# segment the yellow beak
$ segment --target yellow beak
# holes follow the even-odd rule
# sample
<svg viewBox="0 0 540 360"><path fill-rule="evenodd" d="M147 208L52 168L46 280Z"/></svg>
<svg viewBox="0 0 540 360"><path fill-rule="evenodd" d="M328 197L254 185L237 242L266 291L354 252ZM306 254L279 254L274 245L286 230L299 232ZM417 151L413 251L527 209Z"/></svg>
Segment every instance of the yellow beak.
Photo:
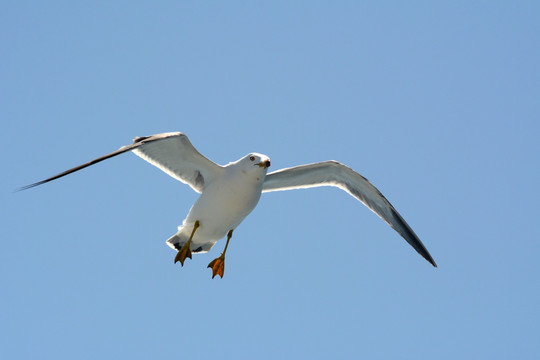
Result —
<svg viewBox="0 0 540 360"><path fill-rule="evenodd" d="M255 164L258 165L259 167L263 167L267 168L270 167L270 161L268 160L266 161L265 161Z"/></svg>

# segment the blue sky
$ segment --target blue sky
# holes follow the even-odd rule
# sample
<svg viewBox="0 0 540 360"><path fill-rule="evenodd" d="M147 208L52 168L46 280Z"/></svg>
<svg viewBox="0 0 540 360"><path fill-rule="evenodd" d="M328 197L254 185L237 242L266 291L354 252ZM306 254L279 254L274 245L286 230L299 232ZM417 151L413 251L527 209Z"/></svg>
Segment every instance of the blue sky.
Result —
<svg viewBox="0 0 540 360"><path fill-rule="evenodd" d="M306 358L377 359L538 358L540 330L539 240L540 128L540 6L534 1L287 2L67 2L7 1L0 3L0 114L3 130L4 173L1 180L2 230L0 320L0 358L101 359L196 358L279 359ZM184 131L202 154L223 165L253 151L270 155L273 169L335 158L366 176L382 191L420 237L440 267L432 268L396 233L362 205L338 189L324 188L265 194L254 212L237 228L229 246L224 279L212 279L206 265L222 251L222 241L208 254L196 256L182 268L173 264L174 252L164 244L185 216L198 194L129 153L39 188L13 194L12 189L32 183L130 143L133 137L171 131Z"/></svg>

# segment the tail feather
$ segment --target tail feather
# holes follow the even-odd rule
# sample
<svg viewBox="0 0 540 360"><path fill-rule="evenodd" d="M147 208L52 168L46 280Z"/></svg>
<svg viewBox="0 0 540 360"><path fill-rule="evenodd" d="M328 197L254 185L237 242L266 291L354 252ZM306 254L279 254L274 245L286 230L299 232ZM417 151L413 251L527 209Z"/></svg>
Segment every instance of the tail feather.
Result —
<svg viewBox="0 0 540 360"><path fill-rule="evenodd" d="M183 245L187 242L189 238L185 235L179 232L168 239L166 242L168 246L177 251L179 251ZM211 242L203 245L197 244L191 244L191 251L194 253L205 253L209 251L213 247L214 243Z"/></svg>

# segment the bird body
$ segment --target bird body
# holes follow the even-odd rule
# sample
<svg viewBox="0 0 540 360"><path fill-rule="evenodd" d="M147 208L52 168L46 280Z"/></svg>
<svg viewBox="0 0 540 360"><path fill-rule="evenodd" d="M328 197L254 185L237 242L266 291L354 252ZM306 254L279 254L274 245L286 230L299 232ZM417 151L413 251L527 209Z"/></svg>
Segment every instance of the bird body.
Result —
<svg viewBox="0 0 540 360"><path fill-rule="evenodd" d="M215 178L206 185L203 192L190 210L176 234L167 240L167 244L178 251L187 241L194 228L195 221L199 220L201 225L194 234L191 245L191 251L198 253L208 252L216 242L225 237L228 231L236 228L255 207L260 199L264 179L267 171L267 167L258 166L259 163L269 161L265 155L252 153L237 161L224 166L219 176Z"/></svg>

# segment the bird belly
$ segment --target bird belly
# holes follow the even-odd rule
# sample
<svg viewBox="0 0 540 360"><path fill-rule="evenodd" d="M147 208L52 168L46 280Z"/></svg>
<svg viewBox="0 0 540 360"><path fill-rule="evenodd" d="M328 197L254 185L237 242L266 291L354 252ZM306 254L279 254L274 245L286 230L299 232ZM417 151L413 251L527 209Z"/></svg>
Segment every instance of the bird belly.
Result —
<svg viewBox="0 0 540 360"><path fill-rule="evenodd" d="M258 202L261 192L254 189L251 191L244 189L233 189L229 188L225 188L207 189L214 191L209 191L202 194L198 200L193 206L186 219L186 223L193 223L199 219L201 230L205 229L205 232L212 232L221 237L225 236L228 231L237 227L243 220L254 208Z"/></svg>
<svg viewBox="0 0 540 360"><path fill-rule="evenodd" d="M193 230L194 224L198 219L200 226L195 232L192 241L191 249L197 249L202 248L201 252L208 251L217 241L226 236L229 231L235 229L243 220L256 206L260 198L262 190L262 183L251 183L244 181L226 181L216 184L210 184L203 192L192 208L181 226L179 227L177 235L187 241Z"/></svg>

